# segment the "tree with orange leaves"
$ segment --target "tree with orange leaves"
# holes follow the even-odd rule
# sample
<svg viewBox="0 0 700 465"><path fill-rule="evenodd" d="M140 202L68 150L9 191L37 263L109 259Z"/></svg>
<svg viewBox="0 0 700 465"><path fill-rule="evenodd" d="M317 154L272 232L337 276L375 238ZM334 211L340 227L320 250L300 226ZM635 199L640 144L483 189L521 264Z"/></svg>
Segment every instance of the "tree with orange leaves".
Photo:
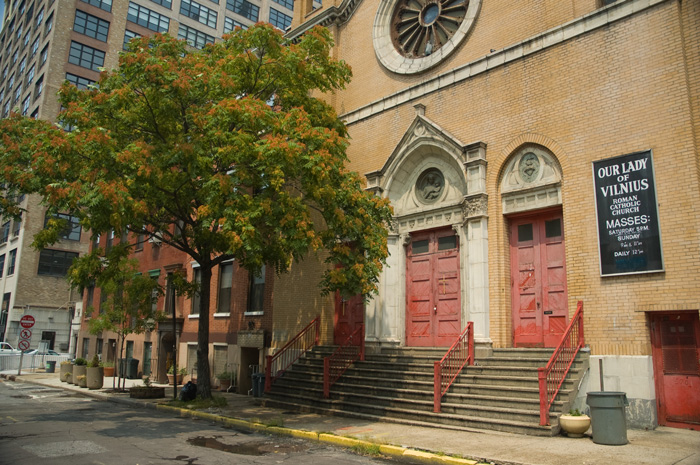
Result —
<svg viewBox="0 0 700 465"><path fill-rule="evenodd" d="M15 115L0 122L0 177L9 193L38 193L52 209L77 215L94 236L107 232L145 234L188 254L201 269L200 299L197 361L199 393L204 399L211 395L208 355L211 269L233 257L241 267L257 274L265 264L281 273L313 251L323 249L327 270L320 285L323 292L339 291L347 295L375 293L378 277L387 256L387 226L392 214L387 202L364 190L359 175L346 169L347 131L330 105L318 97L344 87L351 77L348 65L329 57L332 41L329 31L318 27L291 44L272 26L259 24L247 30L238 30L201 50L192 50L183 42L164 35L133 39L115 71L103 72L96 86L82 91L66 83L59 92L64 111L59 115L59 126ZM85 286L101 269L87 273L85 263L95 263L87 256L76 260L70 273L74 284ZM62 225L53 222L34 238L38 248L55 241ZM0 201L0 215L19 214L11 194ZM116 266L124 260L110 260L109 252L105 252L104 267Z"/></svg>

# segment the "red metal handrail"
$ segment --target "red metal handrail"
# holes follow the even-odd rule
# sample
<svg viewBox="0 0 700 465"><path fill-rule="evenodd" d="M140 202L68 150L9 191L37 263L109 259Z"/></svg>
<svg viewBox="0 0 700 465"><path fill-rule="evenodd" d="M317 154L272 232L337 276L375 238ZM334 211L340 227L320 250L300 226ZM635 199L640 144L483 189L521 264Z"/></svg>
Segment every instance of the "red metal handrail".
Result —
<svg viewBox="0 0 700 465"><path fill-rule="evenodd" d="M540 425L549 425L549 411L579 351L584 345L583 310L583 301L578 301L577 310L559 344L546 366L538 369L540 400Z"/></svg>
<svg viewBox="0 0 700 465"><path fill-rule="evenodd" d="M267 361L265 369L265 392L269 392L274 381L278 378L294 363L309 350L319 344L320 316L318 316L313 320L280 350L272 356L267 356Z"/></svg>
<svg viewBox="0 0 700 465"><path fill-rule="evenodd" d="M364 325L362 324L349 336L341 346L339 346L333 354L324 358L324 391L323 395L325 399L330 397L330 388L355 361L359 360L364 361L365 357Z"/></svg>
<svg viewBox="0 0 700 465"><path fill-rule="evenodd" d="M441 401L442 397L447 391L461 371L465 365L473 365L474 361L474 337L473 322L468 322L465 328L455 342L440 361L434 362L434 412L438 414L441 410Z"/></svg>

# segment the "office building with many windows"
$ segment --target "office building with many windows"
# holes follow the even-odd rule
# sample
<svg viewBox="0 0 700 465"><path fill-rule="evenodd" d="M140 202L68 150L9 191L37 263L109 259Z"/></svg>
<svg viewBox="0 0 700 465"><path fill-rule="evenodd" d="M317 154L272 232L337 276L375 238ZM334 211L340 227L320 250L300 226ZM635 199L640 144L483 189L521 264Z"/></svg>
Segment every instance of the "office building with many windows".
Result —
<svg viewBox="0 0 700 465"><path fill-rule="evenodd" d="M119 54L131 38L161 32L186 40L193 47L200 48L238 27L245 28L259 21L268 21L280 29L288 28L292 20L293 0L87 0L10 0L5 2L0 33L0 118L8 117L12 112L53 121L61 109L56 93L65 80L82 89L97 82L101 70L117 67ZM66 233L55 245L39 252L30 247L34 234L45 226L46 208L33 196L28 196L21 205L26 209L21 220L1 219L0 266L0 296L3 302L0 317L0 340L18 343L19 318L29 313L37 320L30 348L37 348L40 340L47 340L51 349L89 356L102 351L102 346L93 336L84 352L85 343L78 333L83 319L80 314L82 296L68 285L65 276L73 258L89 250L90 234L69 218Z"/></svg>

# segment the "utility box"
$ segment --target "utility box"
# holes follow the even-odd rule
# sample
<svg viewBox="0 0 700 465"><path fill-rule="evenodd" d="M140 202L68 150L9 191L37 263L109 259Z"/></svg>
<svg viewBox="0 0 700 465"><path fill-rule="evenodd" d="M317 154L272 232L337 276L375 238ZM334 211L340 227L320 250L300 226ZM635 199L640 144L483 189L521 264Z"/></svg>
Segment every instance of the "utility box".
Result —
<svg viewBox="0 0 700 465"><path fill-rule="evenodd" d="M628 403L625 392L605 391L598 392L588 392L586 401L590 408L591 412L592 436L593 442L597 444L608 445L623 445L628 443L626 421L626 406Z"/></svg>

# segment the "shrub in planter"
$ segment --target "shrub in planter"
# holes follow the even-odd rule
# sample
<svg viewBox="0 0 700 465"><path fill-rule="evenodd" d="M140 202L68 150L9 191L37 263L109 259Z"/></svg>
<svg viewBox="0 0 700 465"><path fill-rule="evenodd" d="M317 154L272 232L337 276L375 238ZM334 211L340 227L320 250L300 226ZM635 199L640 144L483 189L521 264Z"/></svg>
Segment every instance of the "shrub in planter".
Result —
<svg viewBox="0 0 700 465"><path fill-rule="evenodd" d="M87 368L86 364L78 364L78 359L76 359L76 363L73 368L73 372L72 381L73 384L78 385L78 377L86 375L86 372ZM81 360L85 361L85 358Z"/></svg>
<svg viewBox="0 0 700 465"><path fill-rule="evenodd" d="M114 362L106 361L104 361L100 363L100 365L103 369L103 376L109 377L113 377L115 372Z"/></svg>
<svg viewBox="0 0 700 465"><path fill-rule="evenodd" d="M577 438L581 438L589 428L591 423L590 417L584 414L581 414L578 409L570 410L569 414L560 415L559 422L562 429L567 433L568 437Z"/></svg>
<svg viewBox="0 0 700 465"><path fill-rule="evenodd" d="M75 384L82 388L87 388L87 376L85 375L78 375L76 378L76 382Z"/></svg>
<svg viewBox="0 0 700 465"><path fill-rule="evenodd" d="M233 384L235 387L236 381L236 374L228 371L224 371L216 376L219 381L221 391L225 391L230 388Z"/></svg>
<svg viewBox="0 0 700 465"><path fill-rule="evenodd" d="M73 366L71 362L69 361L63 361L60 365L60 380L63 382L68 382L71 377Z"/></svg>

